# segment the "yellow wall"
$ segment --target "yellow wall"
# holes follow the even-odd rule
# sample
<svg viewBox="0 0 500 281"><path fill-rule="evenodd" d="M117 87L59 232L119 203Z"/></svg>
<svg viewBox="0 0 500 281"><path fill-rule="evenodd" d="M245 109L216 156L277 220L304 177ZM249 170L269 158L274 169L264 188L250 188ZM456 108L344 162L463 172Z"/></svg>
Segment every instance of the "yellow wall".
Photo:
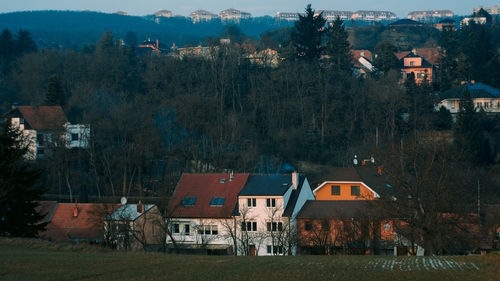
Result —
<svg viewBox="0 0 500 281"><path fill-rule="evenodd" d="M337 182L337 183L333 182L331 183L327 183L323 185L321 189L317 190L315 194L316 200L373 200L374 196L373 192L366 188L361 182L345 183ZM351 186L360 186L360 195L358 196L351 195ZM341 190L340 191L340 195L332 195L332 190L331 185L339 185Z"/></svg>

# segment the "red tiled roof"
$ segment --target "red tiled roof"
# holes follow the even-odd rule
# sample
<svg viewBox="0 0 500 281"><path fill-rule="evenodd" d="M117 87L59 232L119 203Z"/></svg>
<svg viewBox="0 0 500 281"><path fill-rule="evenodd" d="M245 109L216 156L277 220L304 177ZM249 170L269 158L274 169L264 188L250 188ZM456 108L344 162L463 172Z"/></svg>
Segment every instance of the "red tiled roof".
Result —
<svg viewBox="0 0 500 281"><path fill-rule="evenodd" d="M65 241L73 239L98 240L102 240L104 237L104 226L102 222L104 221L105 214L101 214L101 212L105 213L107 208L110 212L116 209L119 205L106 205L94 203L81 204L69 203L59 203L47 227L46 231L40 234L40 237L56 241ZM78 210L78 215L73 217L75 205Z"/></svg>
<svg viewBox="0 0 500 281"><path fill-rule="evenodd" d="M183 174L179 181L170 203L169 207L169 211L172 217L197 218L229 218L236 206L238 193L241 191L247 181L249 174L234 174L234 178L230 180L230 174ZM222 207L210 206L210 202L214 197L226 198ZM181 203L185 197L197 197L194 206L183 206ZM220 181L225 178L225 183Z"/></svg>
<svg viewBox="0 0 500 281"><path fill-rule="evenodd" d="M362 56L370 60L371 62L372 58L372 53L368 50L351 50L353 57L356 61ZM362 54L363 52L363 56Z"/></svg>
<svg viewBox="0 0 500 281"><path fill-rule="evenodd" d="M37 130L50 130L59 129L68 121L61 107L59 106L17 106L17 108L25 120L25 125L28 124L30 128Z"/></svg>

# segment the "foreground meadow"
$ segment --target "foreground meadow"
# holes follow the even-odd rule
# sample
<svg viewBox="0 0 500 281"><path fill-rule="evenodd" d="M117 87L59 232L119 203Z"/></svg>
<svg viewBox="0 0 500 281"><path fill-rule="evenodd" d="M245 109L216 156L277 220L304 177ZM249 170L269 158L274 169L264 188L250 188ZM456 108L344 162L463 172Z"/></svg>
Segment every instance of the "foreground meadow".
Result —
<svg viewBox="0 0 500 281"><path fill-rule="evenodd" d="M285 280L441 280L497 280L500 275L500 255L492 254L485 256L410 257L346 256L308 256L286 257L236 257L169 255L154 253L137 253L115 252L83 246L73 246L66 244L41 243L31 240L21 242L2 239L0 243L0 280L7 280Z"/></svg>

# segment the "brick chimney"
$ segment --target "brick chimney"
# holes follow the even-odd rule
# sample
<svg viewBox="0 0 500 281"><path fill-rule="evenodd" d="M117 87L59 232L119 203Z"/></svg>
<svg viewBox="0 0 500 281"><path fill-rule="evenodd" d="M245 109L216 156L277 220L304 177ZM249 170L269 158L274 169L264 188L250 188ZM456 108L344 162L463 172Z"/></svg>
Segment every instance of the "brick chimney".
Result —
<svg viewBox="0 0 500 281"><path fill-rule="evenodd" d="M73 209L73 217L77 217L78 215L78 211L77 200L75 200L75 205Z"/></svg>
<svg viewBox="0 0 500 281"><path fill-rule="evenodd" d="M299 180L299 172L298 174L295 170L292 174L292 181L293 189L297 190L296 189L298 188Z"/></svg>
<svg viewBox="0 0 500 281"><path fill-rule="evenodd" d="M143 213L144 211L144 206L140 200L139 203L135 206L137 206L137 213Z"/></svg>

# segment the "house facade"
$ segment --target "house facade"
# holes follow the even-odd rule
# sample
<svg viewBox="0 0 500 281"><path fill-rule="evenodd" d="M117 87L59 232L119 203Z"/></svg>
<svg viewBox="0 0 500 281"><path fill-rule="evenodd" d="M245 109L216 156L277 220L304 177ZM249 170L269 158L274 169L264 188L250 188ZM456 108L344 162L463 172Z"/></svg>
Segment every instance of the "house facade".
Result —
<svg viewBox="0 0 500 281"><path fill-rule="evenodd" d="M13 106L13 109L8 114L11 124L16 128L21 131L29 148L27 159L37 159L46 157L54 147L62 146L68 148L87 148L90 135L90 128L88 125L70 124L67 119L65 114L60 106Z"/></svg>
<svg viewBox="0 0 500 281"><path fill-rule="evenodd" d="M415 49L400 59L402 79L402 83L407 79L413 74L415 79L415 83L419 84L425 81L432 84L435 79L435 66L428 61L422 56L419 55L416 49Z"/></svg>
<svg viewBox="0 0 500 281"><path fill-rule="evenodd" d="M222 21L233 22L238 22L242 20L243 19L247 19L251 18L251 14L250 13L231 8L232 9L227 9L222 11L219 13L219 17Z"/></svg>
<svg viewBox="0 0 500 281"><path fill-rule="evenodd" d="M296 228L296 217L298 213L307 200L313 200L314 197L306 177L294 172L290 175L251 175L241 192L238 195L238 210L236 227L239 229L240 245L239 254L244 255L296 255L296 242L295 238Z"/></svg>
<svg viewBox="0 0 500 281"><path fill-rule="evenodd" d="M140 202L137 204L123 204L105 218L104 227L104 238L108 244L119 249L134 250L157 250L162 246L165 238L165 233L163 230L163 218L157 206L150 204L143 204Z"/></svg>
<svg viewBox="0 0 500 281"><path fill-rule="evenodd" d="M472 81L470 82L465 82L459 87L445 91L440 94L440 102L436 106L436 111L442 106L449 110L454 115L458 113L460 109L460 102L466 90L469 92L473 101L475 109L478 112L482 110L488 114L496 114L500 113L500 90L479 82Z"/></svg>
<svg viewBox="0 0 500 281"><path fill-rule="evenodd" d="M189 16L193 23L204 22L213 20L218 18L218 16L217 15L205 10L199 10L192 12Z"/></svg>
<svg viewBox="0 0 500 281"><path fill-rule="evenodd" d="M173 250L187 252L204 252L222 254L234 254L238 246L235 230L235 210L237 210L237 197L247 180L249 174L183 174L178 183L168 208L167 221L169 228L169 234L167 238L167 243Z"/></svg>

